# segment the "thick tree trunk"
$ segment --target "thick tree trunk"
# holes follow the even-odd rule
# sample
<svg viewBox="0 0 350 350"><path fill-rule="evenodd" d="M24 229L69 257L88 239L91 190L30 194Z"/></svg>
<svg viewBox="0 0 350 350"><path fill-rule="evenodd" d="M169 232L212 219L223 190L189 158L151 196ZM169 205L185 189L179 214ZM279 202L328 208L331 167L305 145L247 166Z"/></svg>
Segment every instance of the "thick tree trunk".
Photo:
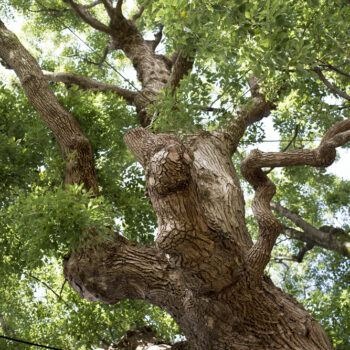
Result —
<svg viewBox="0 0 350 350"><path fill-rule="evenodd" d="M74 253L65 263L65 274L73 287L86 299L114 303L125 297L145 300L161 307L170 313L179 325L193 348L198 350L261 349L333 349L320 325L293 298L274 286L269 278L251 272L248 259L253 245L245 224L244 213L244 202L238 179L231 161L231 148L223 136L217 133L203 133L189 137L185 143L173 135L155 135L139 127L128 133L125 138L128 146L145 169L148 195L158 217L158 231L154 245L144 246L132 243L117 235L114 242L106 242L96 247L87 247L79 253Z"/></svg>
<svg viewBox="0 0 350 350"><path fill-rule="evenodd" d="M174 317L195 350L265 349L331 349L332 347L320 325L291 297L279 290L263 273L281 226L270 210L270 202L276 188L260 168L267 167L304 165L317 166L329 166L335 159L335 148L350 141L350 119L336 123L326 134L316 150L296 150L283 153L266 153L254 151L242 162L241 170L256 192L252 207L259 226L259 237L254 245L245 224L244 202L238 178L230 158L247 126L267 116L274 105L261 94L255 78L251 77L249 82L253 99L251 108L239 110L231 125L223 133L205 132L195 135L189 135L186 142L173 135L155 135L142 128L132 130L124 137L127 145L145 169L147 192L158 218L158 232L154 244L146 246L130 242L116 233L114 239L102 242L99 236L71 255L64 263L65 276L75 290L88 300L98 300L113 304L124 298L141 299L162 307ZM30 101L56 137L66 163L65 184L82 184L97 195L98 187L91 148L75 118L62 107L49 87L39 65L0 20L0 58L16 72ZM169 86L176 87L194 63L179 53L175 62L154 52L159 39L150 44L143 39L135 24L136 16L131 21L125 19L122 13L122 0L118 1L114 9L111 1L102 1L111 20L108 26L99 21L82 5L72 0L64 0L90 26L109 35L114 49L121 49L132 62L142 84L142 91L137 93L115 88L116 93L135 105L142 125L148 126L152 119L147 107L159 97L159 91ZM53 80L66 82L68 78L82 87L104 90L112 87L87 79L83 80L75 75L56 75Z"/></svg>

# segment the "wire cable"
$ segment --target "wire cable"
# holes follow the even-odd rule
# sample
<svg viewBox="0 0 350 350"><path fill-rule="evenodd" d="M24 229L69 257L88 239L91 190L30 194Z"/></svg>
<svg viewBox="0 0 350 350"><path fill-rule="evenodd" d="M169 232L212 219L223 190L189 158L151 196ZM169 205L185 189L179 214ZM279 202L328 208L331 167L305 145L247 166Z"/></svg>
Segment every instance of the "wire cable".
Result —
<svg viewBox="0 0 350 350"><path fill-rule="evenodd" d="M15 342L26 344L32 346L34 346L47 349L56 350L64 350L64 349L42 345L26 341L9 337L4 336L0 335L0 339L1 338Z"/></svg>

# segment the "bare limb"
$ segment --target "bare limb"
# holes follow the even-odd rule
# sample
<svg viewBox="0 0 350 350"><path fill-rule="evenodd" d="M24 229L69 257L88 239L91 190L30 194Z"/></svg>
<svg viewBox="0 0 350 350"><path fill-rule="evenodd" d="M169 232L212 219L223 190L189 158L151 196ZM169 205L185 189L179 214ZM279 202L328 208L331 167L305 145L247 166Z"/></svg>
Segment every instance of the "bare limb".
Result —
<svg viewBox="0 0 350 350"><path fill-rule="evenodd" d="M97 62L91 60L85 57L81 57L81 56L77 54L65 56L70 58L73 57L77 57L88 63L99 67L100 69L104 63L105 62L109 52L110 52L111 47L112 43L110 42L105 49L103 54L99 61Z"/></svg>
<svg viewBox="0 0 350 350"><path fill-rule="evenodd" d="M247 80L249 84L252 97L252 105L247 108L240 108L237 112L237 116L228 128L222 131L228 136L232 153L236 148L245 131L247 127L257 122L270 115L271 110L275 109L275 103L266 100L266 96L261 91L260 84L260 79L257 79L252 73Z"/></svg>
<svg viewBox="0 0 350 350"><path fill-rule="evenodd" d="M138 11L134 14L131 20L131 21L134 25L138 18L139 19L142 15L143 13L145 8L143 7L145 6L141 6Z"/></svg>
<svg viewBox="0 0 350 350"><path fill-rule="evenodd" d="M312 243L308 243L299 249L298 255L292 256L295 258L296 262L301 263L306 253L311 250L314 246L314 244Z"/></svg>
<svg viewBox="0 0 350 350"><path fill-rule="evenodd" d="M349 101L350 101L350 95L346 94L346 93L335 86L328 81L323 74L320 68L318 67L314 68L313 71L317 73L321 80L324 84L325 85L337 95Z"/></svg>
<svg viewBox="0 0 350 350"><path fill-rule="evenodd" d="M64 302L65 305L68 306L63 300L61 297L61 295L59 294L44 281L41 280L35 276L30 273L26 274L31 278L42 284L44 286L56 296L57 298L58 299Z"/></svg>
<svg viewBox="0 0 350 350"><path fill-rule="evenodd" d="M111 35L113 34L113 30L112 29L96 19L83 5L77 3L72 0L62 0L63 2L68 3L77 14L78 16L82 18L82 20L94 28L98 30L106 33Z"/></svg>
<svg viewBox="0 0 350 350"><path fill-rule="evenodd" d="M277 203L273 201L271 203L271 208L290 220L297 226L304 231L299 231L292 228L287 227L283 227L283 233L292 238L295 239L306 242L308 244L314 244L326 249L336 251L345 256L350 258L350 237L347 238L346 234L342 235L342 239L339 239L336 234L328 233L316 228L304 220L298 215Z"/></svg>
<svg viewBox="0 0 350 350"><path fill-rule="evenodd" d="M94 79L85 77L72 73L62 73L44 72L44 76L50 81L61 82L67 85L68 87L74 84L75 85L84 90L90 90L96 92L103 92L110 91L115 93L119 96L124 98L129 104L133 104L137 92L132 91L114 86L116 85L102 83Z"/></svg>
<svg viewBox="0 0 350 350"><path fill-rule="evenodd" d="M251 184L255 191L255 195L252 204L252 210L258 222L259 228L258 240L250 250L246 256L248 269L254 280L258 280L259 276L263 274L264 269L270 258L271 251L276 240L282 229L281 225L271 211L270 202L275 193L275 186L262 170L263 167L279 167L284 166L307 165L319 167L326 167L333 163L336 155L335 148L341 146L350 141L350 118L334 124L323 137L319 146L313 150L293 150L282 153L280 152L262 152L258 150L252 151L246 159L241 164L241 171L246 180Z"/></svg>
<svg viewBox="0 0 350 350"><path fill-rule="evenodd" d="M53 133L60 147L64 159L66 163L65 180L65 184L84 184L84 188L88 190L92 189L95 194L98 194L98 187L94 164L94 159L90 144L88 140L83 133L78 122L59 102L48 84L47 80L35 59L22 45L16 36L5 27L4 23L0 19L0 58L4 61L14 70L20 81L26 95L29 101L43 120ZM73 151L75 156L71 157Z"/></svg>
<svg viewBox="0 0 350 350"><path fill-rule="evenodd" d="M98 66L100 69L104 63L105 62L109 52L110 48L110 43L105 49L103 54L99 62L94 62L85 58L82 59L88 63Z"/></svg>
<svg viewBox="0 0 350 350"><path fill-rule="evenodd" d="M91 301L102 301L108 303L113 304L125 298L146 300L161 306L168 297L169 289L168 291L169 278L167 275L169 271L169 264L167 259L156 249L154 245L143 245L132 242L121 236L117 233L113 232L114 237L101 242L101 238L97 235L85 245L77 252L72 253L71 256L64 261L64 273L65 277L73 288L84 298Z"/></svg>
<svg viewBox="0 0 350 350"><path fill-rule="evenodd" d="M62 293L65 285L67 281L66 279L65 279L61 287L59 294L60 298L62 295Z"/></svg>
<svg viewBox="0 0 350 350"><path fill-rule="evenodd" d="M250 108L248 112L244 118L245 119L246 127L250 126L254 123L259 121L266 117L270 114L271 110L275 108L274 102L267 101L264 93L262 93L260 85L261 80L257 78L252 74L248 77L248 81L250 88L251 94L253 98L253 104L252 108Z"/></svg>

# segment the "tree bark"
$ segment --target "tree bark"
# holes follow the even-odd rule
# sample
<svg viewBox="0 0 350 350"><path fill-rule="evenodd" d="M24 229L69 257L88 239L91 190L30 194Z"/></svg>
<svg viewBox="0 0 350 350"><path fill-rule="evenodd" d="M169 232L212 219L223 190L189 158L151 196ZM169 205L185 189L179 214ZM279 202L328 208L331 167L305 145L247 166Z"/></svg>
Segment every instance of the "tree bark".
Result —
<svg viewBox="0 0 350 350"><path fill-rule="evenodd" d="M93 155L89 140L85 136L78 122L59 102L47 82L40 67L34 58L23 46L15 35L15 34L8 30L0 19L0 58L6 63L8 67L14 70L20 81L28 99L45 123L53 133L61 150L63 158L66 164L65 175L65 185L83 184L86 190L91 190L96 196L98 193L98 188Z"/></svg>
<svg viewBox="0 0 350 350"><path fill-rule="evenodd" d="M158 230L155 242L152 246L143 246L118 238L119 244L105 242L95 247L85 246L80 253L73 253L65 263L65 274L71 284L85 299L103 301L113 304L126 297L145 300L161 307L170 313L179 325L195 350L213 349L223 350L234 349L245 350L254 349L333 349L320 325L290 296L275 287L269 278L261 274L251 273L256 260L248 258L254 247L244 222L244 202L238 179L230 159L231 148L222 134L205 132L189 137L186 142L173 135L155 135L144 129L139 128L131 131L124 137L128 146L145 169L147 193L158 217Z"/></svg>
<svg viewBox="0 0 350 350"><path fill-rule="evenodd" d="M308 349L326 350L332 347L320 325L290 296L278 289L263 273L281 226L269 207L276 188L261 168L294 165L326 166L334 162L335 148L350 140L350 120L335 124L325 136L316 151L298 150L281 153L252 152L242 164L242 172L256 192L253 204L253 210L259 225L259 238L254 244L246 227L243 194L231 158L244 132L249 125L266 117L275 106L260 93L255 78L250 78L253 101L251 109L240 110L230 127L222 132L201 132L195 135L189 135L186 141L174 135L155 135L143 128L132 129L125 137L126 144L145 170L147 194L158 217L158 230L154 245L141 245L129 241L115 232L113 237L102 241L94 228L96 236L64 261L64 273L71 286L85 299L113 304L124 298L141 299L159 306L170 313L182 329L193 350ZM67 164L66 183L82 183L97 194L98 190L91 148L78 123L57 101L36 61L23 47L15 36L0 22L0 57L16 72L30 101L55 135ZM175 65L162 55L156 55L152 44L143 39L135 24L136 19L129 21L121 12L122 0L118 1L115 9L110 1L102 1L111 20L109 25L102 24L82 5L70 0L63 0L89 25L111 36L113 47L122 50L134 65L143 89L135 95L119 88L118 92L135 103L142 126L150 125L151 117L147 112L148 105L158 97L161 90L170 85L177 86L182 77L191 69L193 63L180 55ZM83 81L75 76L68 76L88 88L108 88L89 79Z"/></svg>

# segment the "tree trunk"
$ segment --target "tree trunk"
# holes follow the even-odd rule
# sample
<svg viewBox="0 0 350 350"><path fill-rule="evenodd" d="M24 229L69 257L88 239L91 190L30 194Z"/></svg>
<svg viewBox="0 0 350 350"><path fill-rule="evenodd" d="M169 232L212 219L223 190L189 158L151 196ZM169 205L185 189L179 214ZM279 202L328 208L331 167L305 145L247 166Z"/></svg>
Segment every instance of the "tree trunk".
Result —
<svg viewBox="0 0 350 350"><path fill-rule="evenodd" d="M73 253L65 263L65 274L72 286L86 299L103 301L112 304L123 298L142 299L157 305L169 312L179 325L193 348L198 350L259 349L333 349L320 325L293 298L276 287L268 277L252 273L247 258L253 245L245 223L243 194L231 158L231 146L222 134L205 132L190 136L184 141L173 135L155 135L140 127L128 133L125 138L126 143L145 170L147 193L158 217L158 231L154 245L145 246L130 242L116 233L116 239L95 246L91 244L78 253Z"/></svg>

